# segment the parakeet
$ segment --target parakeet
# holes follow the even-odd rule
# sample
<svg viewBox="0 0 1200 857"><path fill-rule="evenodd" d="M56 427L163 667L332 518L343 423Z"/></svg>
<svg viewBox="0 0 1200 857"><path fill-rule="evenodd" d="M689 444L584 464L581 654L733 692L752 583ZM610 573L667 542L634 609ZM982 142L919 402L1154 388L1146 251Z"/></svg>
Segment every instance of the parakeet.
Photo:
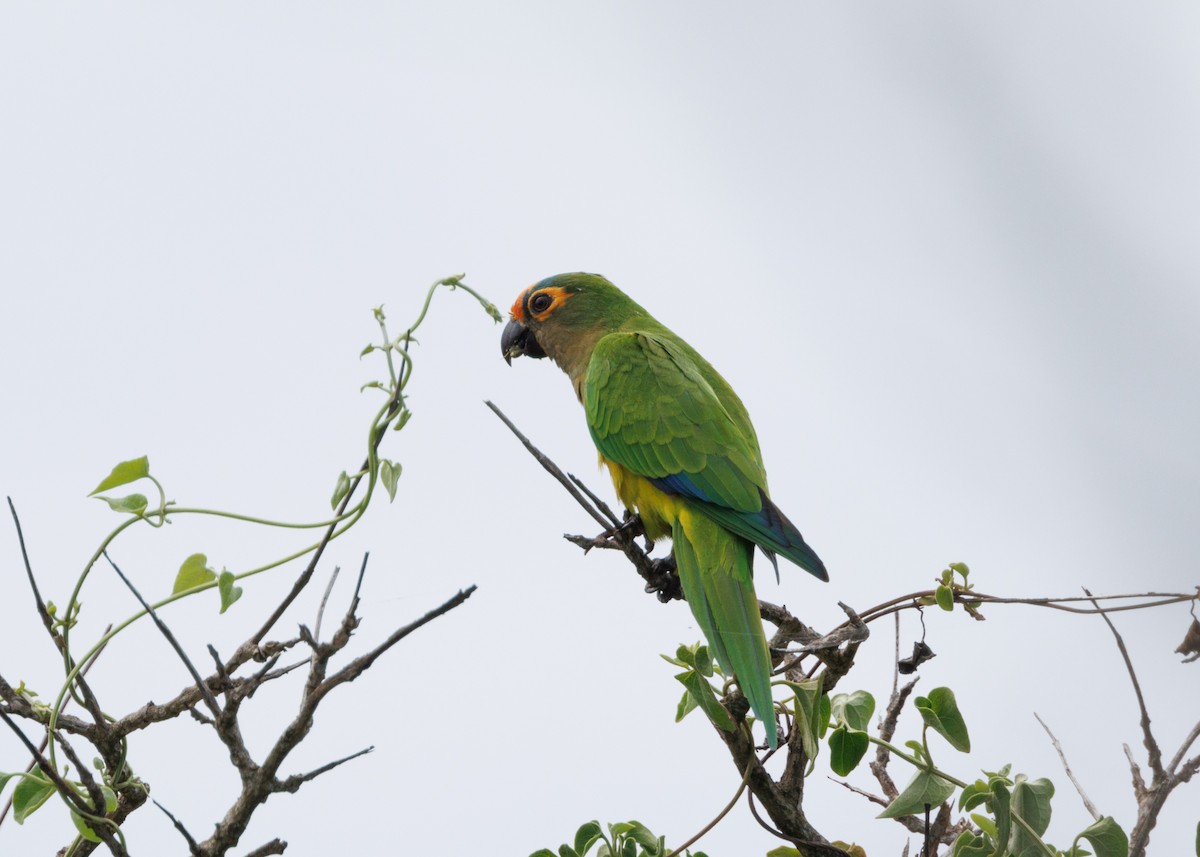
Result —
<svg viewBox="0 0 1200 857"><path fill-rule="evenodd" d="M743 403L722 376L702 356L601 275L568 272L544 279L519 294L501 338L502 356L550 357L568 376L583 407L591 436L625 506L638 514L649 538L671 537L682 590L719 665L735 678L758 719L766 726L768 745L775 747L778 739L770 683L772 663L751 577L755 544L774 562L778 553L823 580L829 579L824 565L796 528L770 500L758 440Z"/></svg>

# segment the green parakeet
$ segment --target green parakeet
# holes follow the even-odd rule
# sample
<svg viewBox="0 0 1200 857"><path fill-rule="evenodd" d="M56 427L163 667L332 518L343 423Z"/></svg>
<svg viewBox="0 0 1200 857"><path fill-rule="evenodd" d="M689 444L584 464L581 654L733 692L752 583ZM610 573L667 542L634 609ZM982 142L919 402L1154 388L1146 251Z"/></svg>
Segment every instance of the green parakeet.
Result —
<svg viewBox="0 0 1200 857"><path fill-rule="evenodd" d="M827 569L796 528L770 500L758 441L745 407L729 385L704 358L605 278L594 274L570 273L549 277L524 290L514 303L501 342L503 356L549 357L566 372L584 409L591 436L625 506L638 514L649 538L671 537L683 592L719 665L737 681L757 718L765 725L769 746L775 747L778 739L770 682L772 663L751 577L755 544L774 562L778 553L824 581Z"/></svg>

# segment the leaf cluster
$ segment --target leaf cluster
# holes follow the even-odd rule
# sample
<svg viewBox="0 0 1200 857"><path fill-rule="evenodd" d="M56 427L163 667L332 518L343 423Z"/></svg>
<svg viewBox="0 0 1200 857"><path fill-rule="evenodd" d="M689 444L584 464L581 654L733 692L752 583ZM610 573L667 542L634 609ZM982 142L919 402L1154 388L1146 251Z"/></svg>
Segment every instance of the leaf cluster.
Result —
<svg viewBox="0 0 1200 857"><path fill-rule="evenodd" d="M529 857L585 857L590 854L594 857L676 857L707 857L703 852L684 851L680 853L669 851L666 846L664 837L655 835L644 825L637 821L630 821L607 825L607 835L596 820L585 823L579 828L571 845L563 843L556 852L549 849L539 849Z"/></svg>

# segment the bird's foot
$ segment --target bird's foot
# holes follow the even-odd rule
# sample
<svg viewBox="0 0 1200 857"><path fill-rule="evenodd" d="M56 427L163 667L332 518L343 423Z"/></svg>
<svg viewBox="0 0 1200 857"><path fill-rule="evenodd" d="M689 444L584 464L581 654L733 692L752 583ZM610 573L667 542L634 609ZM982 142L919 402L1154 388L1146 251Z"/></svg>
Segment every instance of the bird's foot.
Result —
<svg viewBox="0 0 1200 857"><path fill-rule="evenodd" d="M665 558L651 560L645 591L649 593L654 593L660 602L667 603L673 600L683 600L681 582L676 572L676 564L673 554Z"/></svg>

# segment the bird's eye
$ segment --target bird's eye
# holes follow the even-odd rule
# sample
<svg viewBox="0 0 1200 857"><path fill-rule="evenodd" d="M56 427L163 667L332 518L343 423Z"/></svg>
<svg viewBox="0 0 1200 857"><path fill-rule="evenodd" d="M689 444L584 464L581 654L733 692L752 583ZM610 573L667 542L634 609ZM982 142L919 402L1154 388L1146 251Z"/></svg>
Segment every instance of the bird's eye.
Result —
<svg viewBox="0 0 1200 857"><path fill-rule="evenodd" d="M536 313L542 313L549 309L553 301L550 295L544 293L540 293L533 296L530 302L530 308Z"/></svg>

